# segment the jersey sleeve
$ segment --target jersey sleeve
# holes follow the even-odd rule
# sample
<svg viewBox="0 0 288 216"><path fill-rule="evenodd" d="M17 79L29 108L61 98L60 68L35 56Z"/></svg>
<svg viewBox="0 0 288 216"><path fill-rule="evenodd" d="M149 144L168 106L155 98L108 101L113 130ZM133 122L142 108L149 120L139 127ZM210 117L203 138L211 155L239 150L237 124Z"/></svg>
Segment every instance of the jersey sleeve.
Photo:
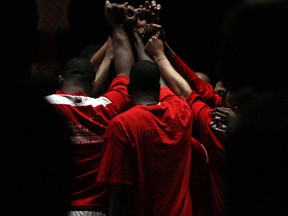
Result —
<svg viewBox="0 0 288 216"><path fill-rule="evenodd" d="M110 111L112 116L113 115L118 114L126 110L131 107L131 101L127 88L129 82L129 78L125 76L116 76L113 80L107 92L102 95L101 96L101 97L105 97L111 101L111 104L109 104L109 113Z"/></svg>

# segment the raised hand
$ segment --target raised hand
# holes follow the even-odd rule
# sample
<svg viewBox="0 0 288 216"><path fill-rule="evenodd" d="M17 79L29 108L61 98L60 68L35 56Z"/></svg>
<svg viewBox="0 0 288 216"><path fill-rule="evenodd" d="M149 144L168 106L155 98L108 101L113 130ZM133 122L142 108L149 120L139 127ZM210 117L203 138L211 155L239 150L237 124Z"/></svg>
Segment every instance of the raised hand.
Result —
<svg viewBox="0 0 288 216"><path fill-rule="evenodd" d="M148 41L145 46L145 51L153 60L157 62L159 60L164 56L165 56L164 50L164 46L163 41L159 39L158 35L156 34L157 35L153 35Z"/></svg>
<svg viewBox="0 0 288 216"><path fill-rule="evenodd" d="M149 38L151 38L152 35L157 35L163 42L165 39L165 33L161 25L150 23L152 24L147 24L144 26L138 29L138 33L142 39L145 44L148 42Z"/></svg>
<svg viewBox="0 0 288 216"><path fill-rule="evenodd" d="M161 4L157 4L155 0L152 0L151 3L149 1L145 1L144 5L140 5L138 9L139 13L139 16L137 26L139 28L144 26L149 23L151 23L158 24L160 19Z"/></svg>
<svg viewBox="0 0 288 216"><path fill-rule="evenodd" d="M138 22L139 16L140 15L139 10L130 5L127 5L126 12L125 11L126 16L126 20L124 24L125 24L126 28L130 29L131 30L137 29Z"/></svg>
<svg viewBox="0 0 288 216"><path fill-rule="evenodd" d="M107 0L105 4L105 14L106 18L110 25L120 25L124 24L127 20L127 13L129 6L128 2L126 2L123 4L112 3L108 0Z"/></svg>
<svg viewBox="0 0 288 216"><path fill-rule="evenodd" d="M139 11L133 7L127 2L126 2L122 4L112 3L108 0L107 0L105 6L105 15L110 25L122 25L126 27L128 29L134 29L137 25L137 23L139 15Z"/></svg>
<svg viewBox="0 0 288 216"><path fill-rule="evenodd" d="M226 131L228 125L237 118L237 114L230 109L231 108L223 107L215 107L211 113L211 118L212 120L210 124L211 127L217 130L224 131Z"/></svg>

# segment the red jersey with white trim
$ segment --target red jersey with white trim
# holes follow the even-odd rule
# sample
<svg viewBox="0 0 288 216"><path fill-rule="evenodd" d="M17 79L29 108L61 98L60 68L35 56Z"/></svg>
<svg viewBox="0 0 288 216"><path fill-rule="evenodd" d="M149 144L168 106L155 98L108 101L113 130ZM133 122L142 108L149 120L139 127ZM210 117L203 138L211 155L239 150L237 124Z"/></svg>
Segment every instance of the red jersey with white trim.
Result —
<svg viewBox="0 0 288 216"><path fill-rule="evenodd" d="M163 87L161 90L161 102L155 105L145 106L141 105L137 105L125 112L115 117L111 122L107 130L104 143L104 154L101 163L98 177L98 181L120 184L129 184L134 185L136 196L135 194L132 215L143 216L151 215L156 216L185 216L192 215L192 208L189 187L191 155L191 129L192 131L191 112L188 103L180 97L173 94L169 88Z"/></svg>
<svg viewBox="0 0 288 216"><path fill-rule="evenodd" d="M203 102L203 98L193 91L187 99L189 104L192 112L193 124L193 133L198 140L203 144L208 154L209 160L209 164L211 184L212 199L213 211L213 215L208 216L223 216L224 194L224 181L223 183L224 175L224 156L225 148L224 144L227 138L226 132L215 129L210 126L211 118L211 114L212 108Z"/></svg>
<svg viewBox="0 0 288 216"><path fill-rule="evenodd" d="M104 136L106 130L109 123L113 117L130 107L130 98L127 91L127 86L130 78L123 76L117 76L113 80L107 93L104 94L98 98L89 97L81 92L76 92L72 94L68 94L60 90L58 90L55 94L45 97L49 102L54 105L57 110L66 117L67 121L72 133L71 138L74 147L75 173L72 185L71 204L72 210L103 210L104 212L108 205L107 203L106 190L100 183L96 182L101 159Z"/></svg>

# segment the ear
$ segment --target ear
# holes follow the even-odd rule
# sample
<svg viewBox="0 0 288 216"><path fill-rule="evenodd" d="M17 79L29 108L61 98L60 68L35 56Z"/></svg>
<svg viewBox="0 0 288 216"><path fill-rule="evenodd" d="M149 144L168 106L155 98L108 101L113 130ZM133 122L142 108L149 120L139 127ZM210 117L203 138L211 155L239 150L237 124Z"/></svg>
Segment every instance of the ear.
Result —
<svg viewBox="0 0 288 216"><path fill-rule="evenodd" d="M62 75L59 75L59 85L61 89L63 86L64 79Z"/></svg>

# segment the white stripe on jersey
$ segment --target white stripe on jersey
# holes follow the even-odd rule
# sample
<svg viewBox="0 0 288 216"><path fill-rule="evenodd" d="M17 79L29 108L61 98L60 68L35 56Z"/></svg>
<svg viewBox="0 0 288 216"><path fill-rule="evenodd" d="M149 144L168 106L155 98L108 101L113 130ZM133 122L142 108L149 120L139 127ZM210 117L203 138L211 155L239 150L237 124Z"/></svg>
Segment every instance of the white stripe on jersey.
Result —
<svg viewBox="0 0 288 216"><path fill-rule="evenodd" d="M67 105L76 106L88 106L90 105L94 107L101 105L105 106L112 103L108 98L101 96L97 98L94 98L86 96L78 96L62 94L52 94L54 95L49 95L44 98L51 104Z"/></svg>

